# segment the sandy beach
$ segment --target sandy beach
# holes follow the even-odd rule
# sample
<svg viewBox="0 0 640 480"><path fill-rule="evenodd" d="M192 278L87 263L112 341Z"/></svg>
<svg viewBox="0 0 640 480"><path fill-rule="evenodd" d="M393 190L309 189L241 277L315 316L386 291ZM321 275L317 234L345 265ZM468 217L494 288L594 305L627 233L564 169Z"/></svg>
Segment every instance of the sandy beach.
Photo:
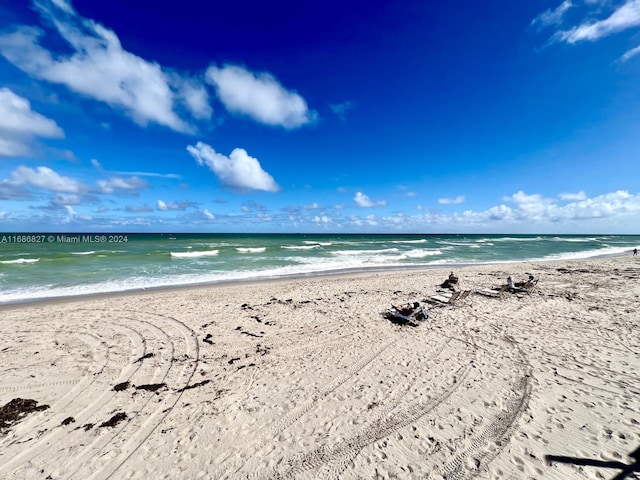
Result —
<svg viewBox="0 0 640 480"><path fill-rule="evenodd" d="M489 265L457 268L461 289L473 291L464 301L441 307L429 307L430 318L416 327L394 325L379 313L392 304L421 301L435 292L450 270L385 272L157 291L0 307L0 406L10 404L31 411L11 420L4 409L0 438L0 479L261 479L284 478L608 479L640 477L640 260L627 256L590 260ZM522 281L531 273L540 281L530 293L505 293L495 298L474 293L504 283L507 275Z"/></svg>

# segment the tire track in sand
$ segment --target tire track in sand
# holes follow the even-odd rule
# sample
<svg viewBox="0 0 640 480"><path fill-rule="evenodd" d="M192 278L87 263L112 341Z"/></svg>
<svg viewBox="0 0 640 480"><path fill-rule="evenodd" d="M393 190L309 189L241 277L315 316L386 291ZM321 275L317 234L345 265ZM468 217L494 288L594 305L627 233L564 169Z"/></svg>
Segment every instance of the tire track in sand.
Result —
<svg viewBox="0 0 640 480"><path fill-rule="evenodd" d="M389 436L394 432L415 422L447 400L463 383L471 368L470 366L462 366L451 375L453 382L441 384L439 393L432 399L414 403L401 411L382 418L377 419L354 435L332 446L322 446L309 452L303 453L287 459L275 468L265 472L259 472L254 475L243 477L252 480L281 479L291 478L308 471L317 469L325 465L331 465L330 470L327 475L330 478L339 478L340 474L364 448Z"/></svg>
<svg viewBox="0 0 640 480"><path fill-rule="evenodd" d="M76 430L69 431L56 425L55 433L51 431L38 439L38 443L0 467L0 474L12 472L16 475L25 475L30 471L37 477L52 470L37 459L49 449L57 448L57 456L71 460L61 464L52 476L56 478L78 478L107 479L112 477L138 449L171 411L182 395L181 389L189 384L197 368L199 357L199 347L195 333L183 323L173 318L150 313L115 310L103 310L102 325L125 334L131 339L130 349L124 354L117 377L117 383L138 379L137 383L168 383L174 390L160 392L161 400L155 395L149 395L143 403L135 406L136 412L126 412L131 416L118 426L101 430L99 435ZM64 412L55 412L58 416L73 413L82 422L95 418L106 420L105 416L118 409L119 402L111 378L93 379L102 390L91 393L89 402L79 414L71 411L75 404L67 405ZM161 354L152 361L135 362L147 353L149 344L160 347ZM121 350L121 346L112 339L102 338L108 342L108 349ZM68 324L70 315L66 313L65 320ZM179 364L183 368L172 368ZM58 438L64 434L64 439Z"/></svg>
<svg viewBox="0 0 640 480"><path fill-rule="evenodd" d="M504 336L505 343L514 348L521 361L513 363L522 367L512 389L515 394L508 399L505 411L498 414L482 432L467 448L457 455L443 467L440 473L448 480L463 480L473 478L486 469L491 462L499 455L509 442L518 419L526 409L531 395L531 367L524 353L510 336ZM471 469L464 468L468 460L473 460L475 468ZM498 448L491 450L487 448L490 443L496 443Z"/></svg>

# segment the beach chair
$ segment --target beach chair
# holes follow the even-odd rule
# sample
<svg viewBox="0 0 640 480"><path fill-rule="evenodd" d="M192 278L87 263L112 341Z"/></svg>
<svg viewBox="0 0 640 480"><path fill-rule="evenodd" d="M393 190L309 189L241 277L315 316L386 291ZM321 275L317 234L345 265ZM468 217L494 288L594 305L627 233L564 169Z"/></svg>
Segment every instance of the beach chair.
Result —
<svg viewBox="0 0 640 480"><path fill-rule="evenodd" d="M449 296L440 295L436 295L426 298L424 301L437 305L441 306L448 305L455 303L461 295L463 293L458 291L453 293Z"/></svg>
<svg viewBox="0 0 640 480"><path fill-rule="evenodd" d="M502 286L497 288L489 289L480 289L476 291L476 293L482 295L495 298L499 298L509 289L508 285L504 285Z"/></svg>
<svg viewBox="0 0 640 480"><path fill-rule="evenodd" d="M464 290L455 301L455 303L459 304L463 302L469 296L471 292L471 290Z"/></svg>
<svg viewBox="0 0 640 480"><path fill-rule="evenodd" d="M529 294L531 291L536 285L538 281L539 280L535 279L533 280L529 280L522 285L511 289L509 290L513 293L525 293Z"/></svg>
<svg viewBox="0 0 640 480"><path fill-rule="evenodd" d="M400 325L418 326L418 322L427 320L429 316L428 312L417 302L413 304L409 304L398 307L393 305L388 309L382 312L382 316L393 323Z"/></svg>

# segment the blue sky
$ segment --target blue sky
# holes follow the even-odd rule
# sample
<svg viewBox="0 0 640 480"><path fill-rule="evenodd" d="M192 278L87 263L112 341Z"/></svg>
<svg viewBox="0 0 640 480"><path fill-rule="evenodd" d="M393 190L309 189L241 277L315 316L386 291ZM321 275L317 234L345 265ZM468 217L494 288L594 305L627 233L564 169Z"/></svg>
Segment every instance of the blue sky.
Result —
<svg viewBox="0 0 640 480"><path fill-rule="evenodd" d="M31 3L0 0L0 231L14 231L450 233L640 233L640 0L492 1L404 2L300 1L246 2L36 0Z"/></svg>

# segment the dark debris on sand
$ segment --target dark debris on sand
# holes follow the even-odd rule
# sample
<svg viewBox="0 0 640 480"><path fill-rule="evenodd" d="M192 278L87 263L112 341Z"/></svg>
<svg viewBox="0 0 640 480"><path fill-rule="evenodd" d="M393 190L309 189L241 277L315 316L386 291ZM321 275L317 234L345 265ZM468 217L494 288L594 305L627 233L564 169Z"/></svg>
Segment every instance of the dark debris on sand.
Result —
<svg viewBox="0 0 640 480"><path fill-rule="evenodd" d="M183 392L183 391L195 388L206 385L206 384L210 383L210 380L206 380L199 382L189 385L177 390L177 392Z"/></svg>
<svg viewBox="0 0 640 480"><path fill-rule="evenodd" d="M62 426L64 426L68 425L72 423L75 423L75 419L72 417L66 417L61 423Z"/></svg>
<svg viewBox="0 0 640 480"><path fill-rule="evenodd" d="M130 382L126 381L113 386L113 390L117 392L126 390L130 385Z"/></svg>
<svg viewBox="0 0 640 480"><path fill-rule="evenodd" d="M141 390L150 391L154 392L162 388L166 387L166 383L159 383L157 384L150 384L140 385L135 387L137 390Z"/></svg>
<svg viewBox="0 0 640 480"><path fill-rule="evenodd" d="M99 426L100 428L107 427L113 427L115 426L122 421L126 420L127 419L127 415L123 412L119 412L111 417L110 419L104 422Z"/></svg>
<svg viewBox="0 0 640 480"><path fill-rule="evenodd" d="M36 400L28 399L15 398L0 408L0 434L3 433L28 414L34 412L46 410L51 407L48 405L36 405L39 403Z"/></svg>
<svg viewBox="0 0 640 480"><path fill-rule="evenodd" d="M154 357L154 353L151 352L144 355L132 363L139 363L146 359Z"/></svg>

